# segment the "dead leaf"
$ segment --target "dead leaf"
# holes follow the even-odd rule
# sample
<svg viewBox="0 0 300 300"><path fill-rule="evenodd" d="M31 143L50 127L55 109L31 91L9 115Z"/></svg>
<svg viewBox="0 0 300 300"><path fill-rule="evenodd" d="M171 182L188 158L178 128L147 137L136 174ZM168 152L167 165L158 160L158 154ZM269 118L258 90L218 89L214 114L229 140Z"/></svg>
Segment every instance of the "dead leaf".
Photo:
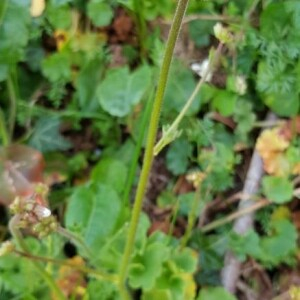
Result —
<svg viewBox="0 0 300 300"><path fill-rule="evenodd" d="M84 266L84 260L79 256L75 256L67 261L75 265L74 266L66 265L62 266L59 270L59 278L57 281L58 285L64 294L68 299L74 299L78 300L83 299L83 297L86 292L86 281L83 274L75 266Z"/></svg>
<svg viewBox="0 0 300 300"><path fill-rule="evenodd" d="M257 141L256 145L256 149L262 158L263 159L264 167L265 171L269 174L280 176L289 174L290 170L290 165L287 159L284 154L284 151L289 147L289 142L286 137L282 133L282 127L277 127L275 128L266 130L262 132Z"/></svg>

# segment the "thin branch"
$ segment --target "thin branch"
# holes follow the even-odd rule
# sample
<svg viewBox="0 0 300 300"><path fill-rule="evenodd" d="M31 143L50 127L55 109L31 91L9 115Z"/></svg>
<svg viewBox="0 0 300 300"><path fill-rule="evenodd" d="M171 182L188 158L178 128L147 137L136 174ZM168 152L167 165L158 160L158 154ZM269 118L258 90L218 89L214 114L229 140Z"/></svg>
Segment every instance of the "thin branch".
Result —
<svg viewBox="0 0 300 300"><path fill-rule="evenodd" d="M217 228L230 222L238 218L242 217L271 204L270 200L265 199L261 199L263 200L257 202L250 206L243 209L239 209L239 210L221 219L212 222L200 228L203 233L205 233Z"/></svg>

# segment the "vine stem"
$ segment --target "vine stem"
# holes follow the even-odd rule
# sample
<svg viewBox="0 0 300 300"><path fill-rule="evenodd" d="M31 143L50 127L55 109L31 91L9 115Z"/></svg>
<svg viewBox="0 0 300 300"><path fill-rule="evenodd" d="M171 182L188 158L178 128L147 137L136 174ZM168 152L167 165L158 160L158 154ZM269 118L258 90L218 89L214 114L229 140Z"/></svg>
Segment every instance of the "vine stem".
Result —
<svg viewBox="0 0 300 300"><path fill-rule="evenodd" d="M53 278L46 271L37 261L31 261L36 270L45 281L48 285L50 289L51 289L57 300L66 300L65 296L57 285ZM26 253L30 253L29 252L28 248L24 241L23 237L21 233L17 227L20 220L20 216L18 214L14 216L10 220L9 224L9 228L11 233L13 237L16 241L18 246Z"/></svg>
<svg viewBox="0 0 300 300"><path fill-rule="evenodd" d="M169 139L177 129L179 124L187 112L194 100L201 88L205 82L208 76L213 70L214 66L220 55L222 50L223 44L219 43L215 54L213 58L210 60L208 68L207 68L202 77L195 88L190 97L176 118L168 129L164 134L162 138L158 141L154 148L154 155L156 155L169 143L170 139Z"/></svg>
<svg viewBox="0 0 300 300"><path fill-rule="evenodd" d="M189 0L179 0L177 6L167 43L162 65L159 76L158 84L151 114L148 134L142 169L141 171L131 218L123 257L121 263L119 274L120 288L124 289L125 282L127 277L128 267L133 249L137 228L143 200L148 179L153 160L153 151L158 128L159 119L165 90L174 49L179 33L182 22Z"/></svg>

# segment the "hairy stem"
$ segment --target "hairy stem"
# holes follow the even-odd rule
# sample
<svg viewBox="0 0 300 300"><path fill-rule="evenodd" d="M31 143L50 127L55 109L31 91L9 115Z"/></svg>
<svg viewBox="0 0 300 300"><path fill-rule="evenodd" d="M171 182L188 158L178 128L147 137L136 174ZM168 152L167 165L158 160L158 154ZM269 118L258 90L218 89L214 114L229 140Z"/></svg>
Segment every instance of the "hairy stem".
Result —
<svg viewBox="0 0 300 300"><path fill-rule="evenodd" d="M48 274L46 270L36 261L32 261L32 263L36 270L39 274L45 281L46 282L53 293L58 300L66 300L66 299L62 292L50 274ZM19 215L14 215L11 219L9 223L9 227L10 231L18 246L26 253L30 253L21 233L17 227L20 219Z"/></svg>
<svg viewBox="0 0 300 300"><path fill-rule="evenodd" d="M166 85L175 45L188 2L188 0L179 0L172 25L170 31L167 43L164 57L159 77L158 85L153 105L149 127L148 135L143 164L139 181L131 218L129 228L125 249L120 268L119 277L121 286L124 286L127 275L128 267L133 249L140 214L144 195L149 175L153 160L153 150L158 128L159 119Z"/></svg>
<svg viewBox="0 0 300 300"><path fill-rule="evenodd" d="M134 181L137 168L138 161L140 154L145 134L147 123L148 125L149 116L151 111L152 105L152 101L148 99L144 113L143 112L142 122L139 133L138 138L133 155L128 175L128 177L124 191L123 200L123 205L127 206L129 203L129 197L133 184Z"/></svg>

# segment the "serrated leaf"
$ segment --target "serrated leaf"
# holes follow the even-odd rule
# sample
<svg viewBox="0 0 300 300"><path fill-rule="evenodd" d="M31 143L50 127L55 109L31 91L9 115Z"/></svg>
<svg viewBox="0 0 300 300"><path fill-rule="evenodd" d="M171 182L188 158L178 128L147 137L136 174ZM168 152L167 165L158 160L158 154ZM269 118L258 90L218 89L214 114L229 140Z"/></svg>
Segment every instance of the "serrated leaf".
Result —
<svg viewBox="0 0 300 300"><path fill-rule="evenodd" d="M124 67L115 69L109 71L105 79L99 86L97 90L97 96L100 103L103 109L113 116L123 117L129 114L134 106L140 101L148 88L151 81L151 70L149 66L145 65L131 73L129 71L128 67Z"/></svg>
<svg viewBox="0 0 300 300"><path fill-rule="evenodd" d="M168 150L166 160L167 158L167 168L175 175L177 175L185 173L187 169L188 165L188 159L191 154L192 148L192 147L189 142L183 139L179 139L177 140L171 144Z"/></svg>
<svg viewBox="0 0 300 300"><path fill-rule="evenodd" d="M42 71L45 76L46 77L52 82L62 81L66 82L71 80L71 65L70 56L66 53L62 52L58 52L49 56L43 61L42 66Z"/></svg>
<svg viewBox="0 0 300 300"><path fill-rule="evenodd" d="M196 252L190 249L186 248L181 251L182 252L176 253L175 253L174 257L174 261L176 265L179 269L180 271L188 273L193 273L196 271L198 260L198 256Z"/></svg>
<svg viewBox="0 0 300 300"><path fill-rule="evenodd" d="M34 148L42 152L45 152L59 150L66 150L71 147L71 143L62 136L59 131L61 122L59 118L55 117L47 117L43 118L40 118L35 125L34 131L28 143Z"/></svg>
<svg viewBox="0 0 300 300"><path fill-rule="evenodd" d="M95 167L92 172L91 177L94 182L98 182L110 186L120 193L122 192L125 186L128 171L126 165L121 161L114 159L109 158L101 160L100 161Z"/></svg>
<svg viewBox="0 0 300 300"><path fill-rule="evenodd" d="M143 254L138 254L133 258L129 268L129 282L132 287L137 288L141 288L147 290L153 288L155 282L157 277L159 277L162 270L162 264L168 257L168 250L165 244L159 242L155 242L148 245L147 246Z"/></svg>
<svg viewBox="0 0 300 300"><path fill-rule="evenodd" d="M105 239L113 232L121 210L121 201L116 191L112 188L106 185L96 183L98 184L90 184L80 187L74 192L69 201L67 210L65 216L65 221L66 225L70 230L79 232L88 247L90 247L92 251L99 251L104 244Z"/></svg>
<svg viewBox="0 0 300 300"><path fill-rule="evenodd" d="M90 0L87 6L87 13L92 22L95 26L106 26L110 24L113 17L113 11L111 7L103 0Z"/></svg>
<svg viewBox="0 0 300 300"><path fill-rule="evenodd" d="M226 300L236 300L236 298L222 287L216 287L214 288L203 288L201 289L199 294L197 300L221 300L219 299Z"/></svg>
<svg viewBox="0 0 300 300"><path fill-rule="evenodd" d="M264 193L269 200L276 203L280 204L283 203L288 202L292 200L293 194L293 185L288 179L284 177L270 176L265 176L263 179L262 184Z"/></svg>

